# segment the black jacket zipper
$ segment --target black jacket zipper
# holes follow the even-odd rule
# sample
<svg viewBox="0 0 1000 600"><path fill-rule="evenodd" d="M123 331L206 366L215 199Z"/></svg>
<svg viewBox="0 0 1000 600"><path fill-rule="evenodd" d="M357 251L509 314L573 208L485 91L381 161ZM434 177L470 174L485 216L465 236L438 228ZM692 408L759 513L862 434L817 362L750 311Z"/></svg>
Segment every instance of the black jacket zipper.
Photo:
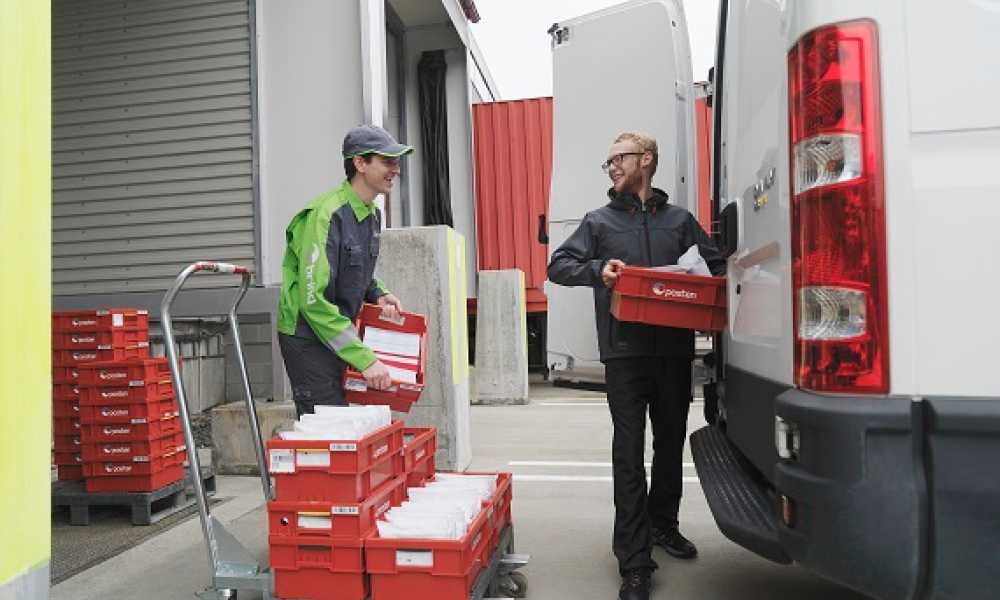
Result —
<svg viewBox="0 0 1000 600"><path fill-rule="evenodd" d="M645 260L646 258L645 266L650 267L652 264L652 258L650 234L648 224L648 213L645 202L640 199L640 203L642 212L645 247Z"/></svg>

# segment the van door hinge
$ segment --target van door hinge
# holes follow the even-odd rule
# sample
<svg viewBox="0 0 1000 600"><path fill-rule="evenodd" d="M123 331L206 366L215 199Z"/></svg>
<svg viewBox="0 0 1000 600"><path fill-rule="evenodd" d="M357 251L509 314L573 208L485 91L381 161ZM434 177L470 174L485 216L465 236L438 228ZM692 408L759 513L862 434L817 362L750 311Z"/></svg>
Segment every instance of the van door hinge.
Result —
<svg viewBox="0 0 1000 600"><path fill-rule="evenodd" d="M549 29L548 32L551 37L551 44L553 48L569 41L570 37L570 31L568 27L560 27L558 23L554 23Z"/></svg>

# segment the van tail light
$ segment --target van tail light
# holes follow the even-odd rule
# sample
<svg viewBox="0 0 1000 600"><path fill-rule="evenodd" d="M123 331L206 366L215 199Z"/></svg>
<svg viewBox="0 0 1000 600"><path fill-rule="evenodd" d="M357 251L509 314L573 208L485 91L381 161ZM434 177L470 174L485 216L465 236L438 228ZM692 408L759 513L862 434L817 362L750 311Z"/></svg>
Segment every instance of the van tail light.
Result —
<svg viewBox="0 0 1000 600"><path fill-rule="evenodd" d="M801 387L817 391L886 394L889 389L886 246L877 27L873 21L863 20L836 24L811 31L799 40L788 54L790 162L792 210L792 267L795 350L795 382Z"/></svg>

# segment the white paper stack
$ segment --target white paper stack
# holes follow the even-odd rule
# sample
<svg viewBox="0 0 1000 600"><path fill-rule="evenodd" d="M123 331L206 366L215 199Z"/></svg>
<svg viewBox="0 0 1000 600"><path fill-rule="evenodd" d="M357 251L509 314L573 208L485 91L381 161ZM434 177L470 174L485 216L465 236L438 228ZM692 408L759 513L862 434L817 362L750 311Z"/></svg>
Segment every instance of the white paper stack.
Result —
<svg viewBox="0 0 1000 600"><path fill-rule="evenodd" d="M279 432L281 438L287 440L358 440L375 431L391 424L391 411L387 405L372 405L370 406L315 406L316 414L303 414L301 418L294 422L292 431Z"/></svg>
<svg viewBox="0 0 1000 600"><path fill-rule="evenodd" d="M380 537L387 538L432 539L445 539L456 540L463 537L472 523L483 509L483 503L491 497L496 487L496 477L488 475L437 474L434 480L421 487L408 488L410 500L397 507L390 509L377 524Z"/></svg>
<svg viewBox="0 0 1000 600"><path fill-rule="evenodd" d="M417 372L419 368L421 338L420 334L394 331L366 325L364 329L363 342L373 350L377 358L385 364L393 380L408 383L416 383Z"/></svg>

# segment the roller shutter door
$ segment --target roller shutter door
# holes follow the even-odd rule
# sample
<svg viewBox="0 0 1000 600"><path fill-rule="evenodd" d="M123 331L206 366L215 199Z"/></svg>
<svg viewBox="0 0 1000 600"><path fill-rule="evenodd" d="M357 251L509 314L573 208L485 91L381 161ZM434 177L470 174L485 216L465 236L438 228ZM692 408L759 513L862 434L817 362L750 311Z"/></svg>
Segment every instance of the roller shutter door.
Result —
<svg viewBox="0 0 1000 600"><path fill-rule="evenodd" d="M250 9L247 0L202 1L180 0L55 0L53 7L53 294L66 295L165 290L183 266L200 258L254 265L255 251L251 76ZM188 283L192 288L232 284L223 277L194 277Z"/></svg>

